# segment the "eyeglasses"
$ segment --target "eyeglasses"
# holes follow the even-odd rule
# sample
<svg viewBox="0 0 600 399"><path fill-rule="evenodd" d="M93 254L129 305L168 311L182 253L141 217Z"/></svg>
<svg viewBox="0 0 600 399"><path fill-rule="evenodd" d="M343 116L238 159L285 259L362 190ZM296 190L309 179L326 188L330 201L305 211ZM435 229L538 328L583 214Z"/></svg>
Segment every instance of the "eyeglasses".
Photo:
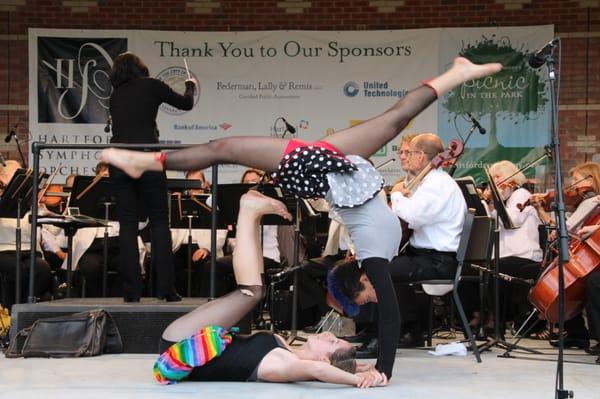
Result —
<svg viewBox="0 0 600 399"><path fill-rule="evenodd" d="M425 152L421 150L407 150L406 153L407 154L409 155L415 153L424 153L425 155Z"/></svg>

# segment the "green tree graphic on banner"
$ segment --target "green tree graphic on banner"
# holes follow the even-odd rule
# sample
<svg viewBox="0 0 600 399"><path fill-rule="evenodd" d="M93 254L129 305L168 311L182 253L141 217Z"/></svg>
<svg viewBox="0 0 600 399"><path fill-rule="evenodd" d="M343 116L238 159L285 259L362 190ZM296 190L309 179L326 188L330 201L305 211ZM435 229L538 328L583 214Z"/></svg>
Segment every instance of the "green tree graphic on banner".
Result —
<svg viewBox="0 0 600 399"><path fill-rule="evenodd" d="M546 107L548 103L546 84L538 73L527 66L527 52L524 48L514 49L507 37L498 38L494 35L488 38L484 37L473 44L463 45L460 55L477 64L499 62L503 64L503 70L494 75L468 82L456 88L445 96L440 105L448 111L448 124L452 118L469 112L478 119L488 117L487 136L489 140L485 148L467 148L460 161L469 160L471 165L489 164L505 158L519 164L523 164L534 159L543 152L542 146L527 144L528 136L549 133L539 131L539 119L546 116ZM455 176L472 175L481 181L483 177L482 167L459 167ZM534 171L527 171L530 176ZM547 122L540 125L546 126Z"/></svg>

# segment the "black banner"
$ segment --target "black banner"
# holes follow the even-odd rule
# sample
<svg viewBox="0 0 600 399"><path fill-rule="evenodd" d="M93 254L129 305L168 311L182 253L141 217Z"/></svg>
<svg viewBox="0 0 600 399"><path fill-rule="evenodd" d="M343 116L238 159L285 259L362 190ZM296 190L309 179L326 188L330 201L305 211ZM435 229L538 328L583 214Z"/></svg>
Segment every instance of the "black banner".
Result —
<svg viewBox="0 0 600 399"><path fill-rule="evenodd" d="M108 104L112 89L109 80L109 72L112 66L114 57L127 50L127 38L83 38L39 37L37 42L38 60L38 123L105 123L108 115Z"/></svg>

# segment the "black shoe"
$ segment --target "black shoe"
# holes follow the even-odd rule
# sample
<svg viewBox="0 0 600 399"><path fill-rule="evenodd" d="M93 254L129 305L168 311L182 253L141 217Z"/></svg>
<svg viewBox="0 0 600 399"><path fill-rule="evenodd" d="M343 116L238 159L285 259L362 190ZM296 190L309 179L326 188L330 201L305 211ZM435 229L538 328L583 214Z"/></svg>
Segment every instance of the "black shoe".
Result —
<svg viewBox="0 0 600 399"><path fill-rule="evenodd" d="M377 338L373 338L368 341L363 343L360 347L357 348L356 353L356 358L359 359L377 358L378 352L378 342Z"/></svg>
<svg viewBox="0 0 600 399"><path fill-rule="evenodd" d="M422 334L418 334L406 333L400 337L397 347L400 348L412 348L423 347L425 343L424 339Z"/></svg>
<svg viewBox="0 0 600 399"><path fill-rule="evenodd" d="M582 349L588 349L590 344L589 339L565 337L563 341L564 341L564 347L565 349L569 348ZM559 340L554 340L549 343L554 347L558 347L559 345Z"/></svg>
<svg viewBox="0 0 600 399"><path fill-rule="evenodd" d="M600 355L600 343L599 343L592 347L588 347L585 351L587 353L593 355Z"/></svg>
<svg viewBox="0 0 600 399"><path fill-rule="evenodd" d="M179 302L183 299L182 298L177 292L169 294L163 295L159 295L156 297L160 300L164 300L167 302Z"/></svg>
<svg viewBox="0 0 600 399"><path fill-rule="evenodd" d="M127 296L123 298L125 303L139 303L140 301L140 297L129 297Z"/></svg>

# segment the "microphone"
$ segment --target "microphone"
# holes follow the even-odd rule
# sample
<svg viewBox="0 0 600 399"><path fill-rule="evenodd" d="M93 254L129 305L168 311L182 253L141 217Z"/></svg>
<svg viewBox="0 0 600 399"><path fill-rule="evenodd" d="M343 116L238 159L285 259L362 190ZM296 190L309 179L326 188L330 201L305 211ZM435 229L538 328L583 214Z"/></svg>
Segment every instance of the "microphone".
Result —
<svg viewBox="0 0 600 399"><path fill-rule="evenodd" d="M471 121L473 125L474 126L476 127L481 135L485 135L486 133L486 129L482 127L478 121L468 112L466 112L467 115Z"/></svg>
<svg viewBox="0 0 600 399"><path fill-rule="evenodd" d="M296 132L296 128L291 125L287 122L285 118L281 117L281 119L284 123L286 127L286 131L292 133L290 134L295 134Z"/></svg>
<svg viewBox="0 0 600 399"><path fill-rule="evenodd" d="M16 134L16 130L20 122L19 122L14 125L14 126L9 132L5 138L5 140L4 138L5 143L9 143Z"/></svg>
<svg viewBox="0 0 600 399"><path fill-rule="evenodd" d="M6 162L1 152L0 155L0 164L4 167L8 166L6 164Z"/></svg>
<svg viewBox="0 0 600 399"><path fill-rule="evenodd" d="M111 130L112 120L110 115L109 114L106 125L104 128L104 132L106 133L109 133Z"/></svg>
<svg viewBox="0 0 600 399"><path fill-rule="evenodd" d="M530 53L528 57L528 63L531 68L537 69L544 65L549 57L551 56L555 46L559 43L559 38L555 38L546 44L539 50L533 53Z"/></svg>

